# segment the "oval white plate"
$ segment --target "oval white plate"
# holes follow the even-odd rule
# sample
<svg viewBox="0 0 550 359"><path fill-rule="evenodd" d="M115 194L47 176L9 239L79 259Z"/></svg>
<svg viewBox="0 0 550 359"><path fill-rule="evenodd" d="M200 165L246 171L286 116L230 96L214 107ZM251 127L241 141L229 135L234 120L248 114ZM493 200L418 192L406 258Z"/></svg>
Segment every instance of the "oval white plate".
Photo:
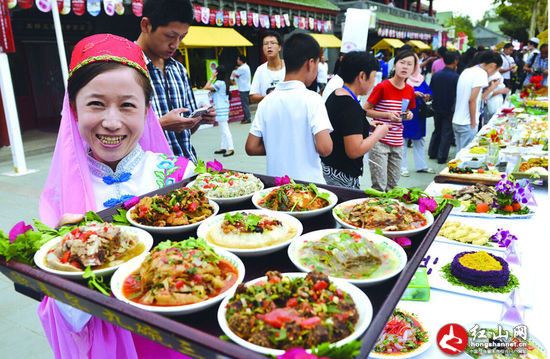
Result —
<svg viewBox="0 0 550 359"><path fill-rule="evenodd" d="M372 304L366 294L358 288L351 284L339 279L331 279L332 282L341 290L349 294L355 303L359 316L355 331L349 336L337 342L332 345L340 346L348 343L360 337L368 327L372 319L373 313ZM284 354L284 350L275 349L264 347L250 343L232 332L228 325L226 318L226 306L232 295L228 295L221 303L217 315L219 324L224 333L234 342L241 346L256 352L266 355L280 356ZM282 273L282 276L286 276L292 279L306 276L306 273ZM250 281L245 284L249 285L257 282L266 280L266 276L264 276Z"/></svg>
<svg viewBox="0 0 550 359"><path fill-rule="evenodd" d="M145 230L151 233L160 234L174 234L189 231L194 229L198 227L201 223L210 218L216 215L219 211L219 205L215 202L209 199L209 203L213 208L213 214L207 218L203 220L196 223L186 225L178 226L155 227L141 224L132 219L130 214L136 206L131 207L127 212L126 215L127 220L131 223L131 225Z"/></svg>
<svg viewBox="0 0 550 359"><path fill-rule="evenodd" d="M285 247L296 238L300 236L303 231L303 227L300 221L294 217L283 213L266 210L238 210L235 211L224 213L211 218L201 223L201 224L197 230L197 236L206 240L210 246L227 250L241 257L252 257L265 255L279 250ZM278 219L283 222L290 223L296 230L296 235L283 242L270 246L251 249L242 249L226 247L222 247L208 241L207 234L213 226L219 226L224 220L225 214L229 213L230 214L237 213L239 212L252 213L258 215L263 214Z"/></svg>
<svg viewBox="0 0 550 359"><path fill-rule="evenodd" d="M412 358L420 355L426 352L430 347L432 345L433 339L429 332L427 328L418 317L415 316L415 318L420 324L425 331L428 331L428 341L424 343L419 347L414 350L415 351L404 353L396 353L388 354L378 353L374 352L374 348L369 354L369 358L381 359L390 358L394 358L403 359ZM412 314L406 310L408 314Z"/></svg>
<svg viewBox="0 0 550 359"><path fill-rule="evenodd" d="M353 231L373 242L380 243L385 247L387 251L392 253L397 259L399 263L398 267L391 272L383 276L373 278L357 279L350 279L339 277L330 277L340 279L361 287L376 284L391 278L402 271L407 262L407 256L403 248L390 239L365 230L359 230L355 229ZM342 229L327 229L310 232L303 235L292 242L288 249L289 258L298 269L304 272L309 272L312 270L300 263L299 251L303 246L306 241L316 241L329 234L342 231Z"/></svg>
<svg viewBox="0 0 550 359"><path fill-rule="evenodd" d="M243 281L245 273L245 267L241 260L233 254L227 251L215 248L215 252L235 266L238 272L238 276L237 280L232 287L217 296L202 302L187 305L171 306L150 306L134 302L125 297L122 292L123 283L128 276L138 269L146 257L143 256L130 261L121 266L112 276L110 285L113 295L118 299L126 303L144 310L170 316L189 314L205 309L217 303L229 294L232 294L239 284Z"/></svg>
<svg viewBox="0 0 550 359"><path fill-rule="evenodd" d="M49 250L59 243L64 238L61 236L52 239L43 245L34 255L34 262L40 269L57 275L71 279L81 279L85 271L69 272L53 269L45 265L45 258ZM130 261L136 258L142 257L149 252L153 245L153 237L147 232L141 229L128 226L119 226L123 231L130 234L135 234L137 238L145 247L144 252L141 254L131 259ZM122 265L125 263L119 265L102 269L92 270L97 275L102 276L109 275Z"/></svg>
<svg viewBox="0 0 550 359"><path fill-rule="evenodd" d="M337 196L332 192L325 189L319 187L319 192L329 194L329 205L325 207L316 210L297 212L274 211L280 213L285 213L293 216L299 219L302 218L308 218L320 215L332 209L336 204L338 200ZM255 193L252 197L252 201L255 207L259 209L267 210L272 211L272 210L261 206L257 203L273 190L281 186L276 186L259 191Z"/></svg>
<svg viewBox="0 0 550 359"><path fill-rule="evenodd" d="M434 220L432 213L426 210L423 214L427 221L426 225L418 228L409 230L401 231L382 231L383 235L392 238L400 237L405 236L411 236L424 230L428 228L433 224ZM357 204L362 203L369 198L361 198L357 199L351 200L341 203L332 210L332 214L335 219L342 227L350 229L361 229L374 232L374 230L356 227L347 223L340 218L335 212L336 210L351 206L352 207ZM418 211L418 205L411 205L403 204L407 207Z"/></svg>
<svg viewBox="0 0 550 359"><path fill-rule="evenodd" d="M206 192L206 196L207 198L216 202L221 205L231 205L237 203L243 202L250 199L257 191L260 191L264 189L264 184L263 184L260 179L261 186L262 187L258 190L249 194L244 195L235 197L220 198L211 196L209 196L207 191L203 189L199 188L195 189L200 189ZM188 182L187 187L194 188L195 181L193 181L189 183Z"/></svg>

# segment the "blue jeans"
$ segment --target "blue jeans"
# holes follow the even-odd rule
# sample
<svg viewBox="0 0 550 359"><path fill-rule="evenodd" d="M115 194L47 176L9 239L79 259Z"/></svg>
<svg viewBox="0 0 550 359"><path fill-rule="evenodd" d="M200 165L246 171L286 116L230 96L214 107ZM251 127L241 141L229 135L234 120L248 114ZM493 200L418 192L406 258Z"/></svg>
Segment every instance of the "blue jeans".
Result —
<svg viewBox="0 0 550 359"><path fill-rule="evenodd" d="M453 130L455 137L456 147L457 153L463 148L467 146L471 141L474 137L477 132L477 127L472 129L470 125L460 125L453 123Z"/></svg>

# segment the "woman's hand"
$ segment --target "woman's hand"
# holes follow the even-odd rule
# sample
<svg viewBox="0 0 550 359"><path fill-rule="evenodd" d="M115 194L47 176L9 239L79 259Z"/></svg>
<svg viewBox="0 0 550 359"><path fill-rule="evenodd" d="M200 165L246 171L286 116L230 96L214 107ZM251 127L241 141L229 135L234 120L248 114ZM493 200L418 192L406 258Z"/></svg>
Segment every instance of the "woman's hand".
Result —
<svg viewBox="0 0 550 359"><path fill-rule="evenodd" d="M399 112L386 112L386 114L385 118L391 121L397 122L401 122L401 116Z"/></svg>
<svg viewBox="0 0 550 359"><path fill-rule="evenodd" d="M171 111L166 114L159 119L160 124L163 129L171 131L180 132L186 129L191 129L200 121L200 117L182 117L181 114L185 112L189 112L188 108L179 108Z"/></svg>
<svg viewBox="0 0 550 359"><path fill-rule="evenodd" d="M84 220L84 215L80 214L68 213L64 213L61 217L58 224L58 227L69 224L75 224L79 223Z"/></svg>
<svg viewBox="0 0 550 359"><path fill-rule="evenodd" d="M412 120L413 116L413 115L412 111L406 111L406 120Z"/></svg>
<svg viewBox="0 0 550 359"><path fill-rule="evenodd" d="M425 94L419 91L416 91L414 92L416 97L420 97L424 98Z"/></svg>
<svg viewBox="0 0 550 359"><path fill-rule="evenodd" d="M390 129L389 125L385 123L377 121L373 121L372 123L375 127L373 134L374 135L379 139L381 139L385 137L388 133Z"/></svg>

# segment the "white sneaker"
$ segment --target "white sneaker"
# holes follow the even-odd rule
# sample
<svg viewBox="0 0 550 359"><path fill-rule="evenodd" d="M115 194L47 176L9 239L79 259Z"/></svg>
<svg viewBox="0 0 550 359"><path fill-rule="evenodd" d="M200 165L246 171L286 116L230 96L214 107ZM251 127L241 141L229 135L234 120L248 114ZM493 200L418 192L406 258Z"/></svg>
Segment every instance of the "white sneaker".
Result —
<svg viewBox="0 0 550 359"><path fill-rule="evenodd" d="M405 177L409 177L410 175L409 171L407 170L402 170L401 172L401 176Z"/></svg>

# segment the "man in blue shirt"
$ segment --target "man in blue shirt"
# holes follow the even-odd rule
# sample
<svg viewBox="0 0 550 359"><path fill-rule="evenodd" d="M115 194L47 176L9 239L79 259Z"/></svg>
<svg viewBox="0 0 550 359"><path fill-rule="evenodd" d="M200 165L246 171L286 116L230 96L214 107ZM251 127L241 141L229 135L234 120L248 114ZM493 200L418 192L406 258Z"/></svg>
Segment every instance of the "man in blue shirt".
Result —
<svg viewBox="0 0 550 359"><path fill-rule="evenodd" d="M153 89L152 105L174 154L188 158L196 164L197 160L197 155L191 143L191 134L195 132L201 124L215 122L215 111L213 110L202 116L188 117L197 107L187 72L184 66L172 57L178 49L180 43L187 33L194 14L193 8L189 0L147 0L143 7L143 16L140 23L141 33L136 42L143 50Z"/></svg>
<svg viewBox="0 0 550 359"><path fill-rule="evenodd" d="M434 130L429 145L428 154L431 159L437 159L439 164L443 164L447 162L449 151L453 138L452 118L453 118L456 96L456 90L459 77L456 71L459 59L459 53L452 51L447 51L443 56L445 67L433 75L430 84L432 91L434 115Z"/></svg>

